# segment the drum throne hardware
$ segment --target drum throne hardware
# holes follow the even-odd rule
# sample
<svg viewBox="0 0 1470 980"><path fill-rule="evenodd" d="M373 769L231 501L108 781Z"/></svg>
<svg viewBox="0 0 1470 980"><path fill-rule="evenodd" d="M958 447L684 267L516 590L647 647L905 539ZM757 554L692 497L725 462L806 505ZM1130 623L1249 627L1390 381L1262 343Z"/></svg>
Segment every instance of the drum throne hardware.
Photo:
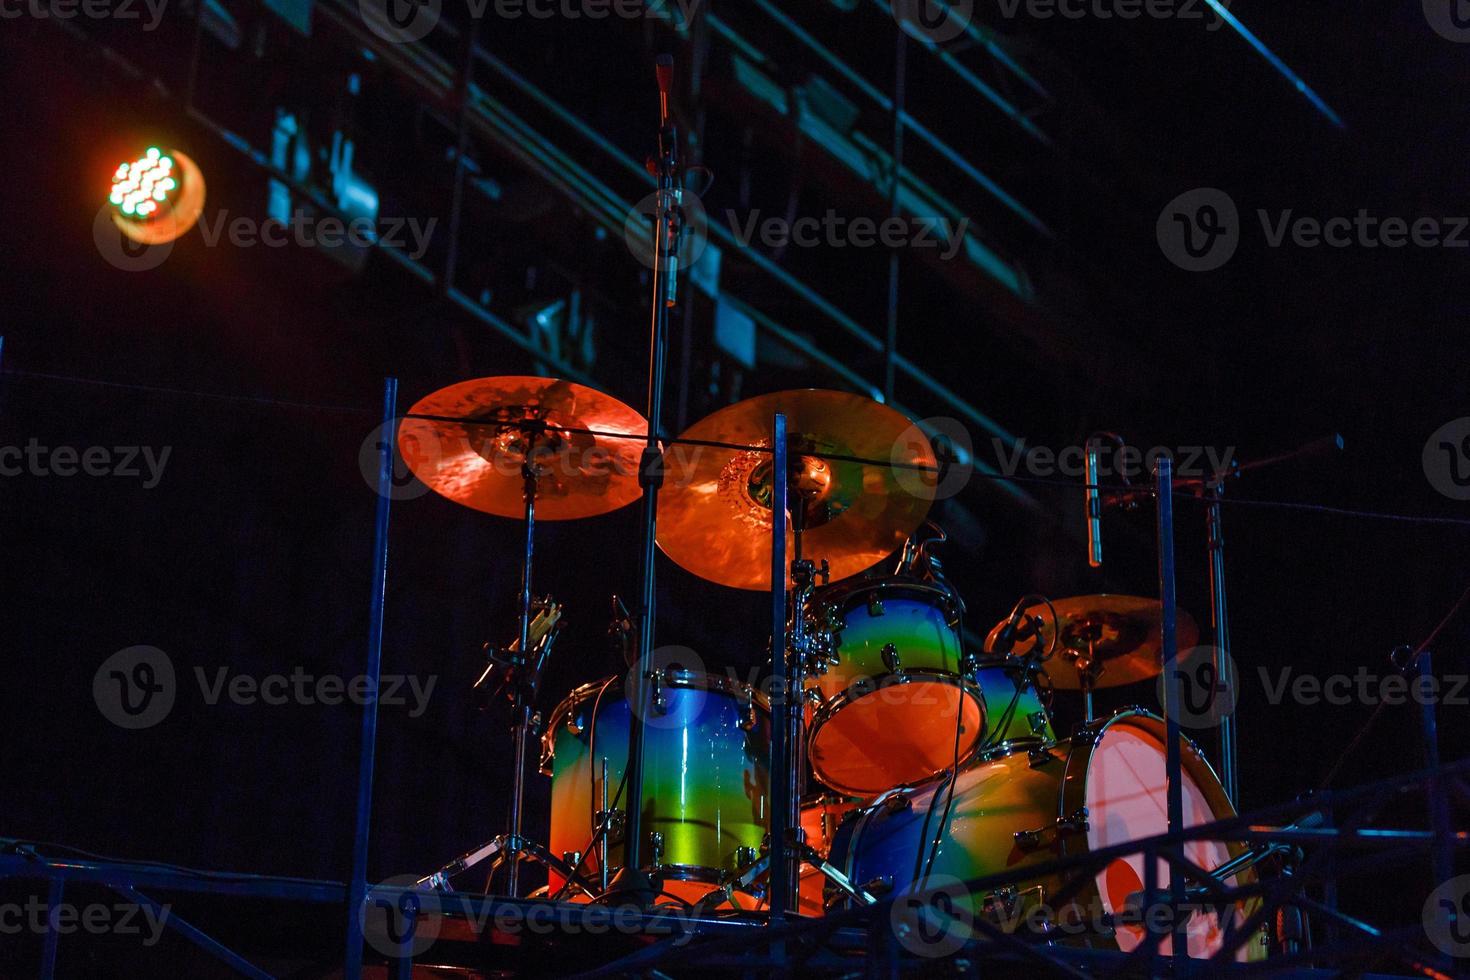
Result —
<svg viewBox="0 0 1470 980"><path fill-rule="evenodd" d="M647 424L632 409L593 389L556 379L529 377L497 377L464 382L436 392L417 403L399 428L403 457L416 476L447 499L486 513L522 519L524 530L517 639L505 649L486 648L490 660L473 687L480 690L492 685L509 695L512 707L514 770L507 832L419 880L420 886L449 890L451 877L489 859L492 873L502 863L509 863L509 896L519 897L521 858L528 857L570 878L570 867L522 834L528 742L539 722L534 707L541 672L558 630L561 608L548 600L533 621L534 540L539 504L548 512L543 519L578 519L612 511L638 497L628 462L631 440L641 438Z"/></svg>

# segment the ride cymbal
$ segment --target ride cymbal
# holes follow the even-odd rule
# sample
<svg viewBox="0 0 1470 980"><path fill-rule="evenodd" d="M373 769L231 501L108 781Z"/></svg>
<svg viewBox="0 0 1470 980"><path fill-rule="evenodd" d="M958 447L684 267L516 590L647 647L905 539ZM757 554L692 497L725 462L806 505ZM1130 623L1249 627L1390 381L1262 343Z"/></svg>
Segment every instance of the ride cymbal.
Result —
<svg viewBox="0 0 1470 980"><path fill-rule="evenodd" d="M646 440L647 423L639 413L611 396L574 382L542 377L504 376L470 380L441 389L420 400L398 426L399 452L418 479L449 500L480 511L506 517L523 516L527 464L534 470L537 520L569 520L606 514L639 499L638 463Z"/></svg>
<svg viewBox="0 0 1470 980"><path fill-rule="evenodd" d="M1054 654L1045 667L1055 689L1083 690L1083 675L1091 669L1093 689L1111 688L1154 678L1162 674L1162 605L1158 600L1132 596L1095 595L1053 601L1059 623L1054 625L1050 616L1033 607L1044 623L1037 634L1043 649L1049 648L1059 625L1061 634ZM1176 647L1181 654L1197 645L1199 634L1197 624L1189 612L1176 607ZM1003 621L992 630L986 643L988 649L1004 625Z"/></svg>
<svg viewBox="0 0 1470 980"><path fill-rule="evenodd" d="M659 499L657 543L671 559L698 577L737 589L762 590L770 588L772 508L773 416L779 411L787 417L790 472L788 494L794 521L803 524L802 557L829 562L833 582L861 572L893 553L923 521L931 505L938 463L928 438L903 414L860 395L808 388L760 396L722 409L695 424L679 438L691 442L717 442L757 448L740 450L676 442L667 453L667 474ZM794 532L788 529L788 553L794 557Z"/></svg>

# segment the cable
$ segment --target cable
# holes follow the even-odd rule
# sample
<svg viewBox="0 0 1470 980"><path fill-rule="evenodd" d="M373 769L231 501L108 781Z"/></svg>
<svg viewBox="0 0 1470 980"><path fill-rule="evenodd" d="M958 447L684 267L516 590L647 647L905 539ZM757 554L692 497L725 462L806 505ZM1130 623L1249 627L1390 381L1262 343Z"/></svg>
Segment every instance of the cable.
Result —
<svg viewBox="0 0 1470 980"><path fill-rule="evenodd" d="M1374 710L1339 757L1322 781L1318 788L1318 792L1325 791L1346 762L1354 753L1378 719L1389 702L1388 699L1380 699ZM1417 665L1420 657L1436 639L1470 598L1470 585L1446 615L1423 642L1414 649L1402 670L1406 673Z"/></svg>

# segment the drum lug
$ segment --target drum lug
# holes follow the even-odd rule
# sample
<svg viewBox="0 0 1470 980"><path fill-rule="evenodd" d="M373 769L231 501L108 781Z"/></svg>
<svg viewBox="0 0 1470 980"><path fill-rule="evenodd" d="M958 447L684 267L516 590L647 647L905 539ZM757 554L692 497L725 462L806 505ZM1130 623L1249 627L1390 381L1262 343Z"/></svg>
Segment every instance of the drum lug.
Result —
<svg viewBox="0 0 1470 980"><path fill-rule="evenodd" d="M651 672L647 678L651 687L650 700L654 712L659 715L665 715L667 706L661 687L662 674L658 672Z"/></svg>
<svg viewBox="0 0 1470 980"><path fill-rule="evenodd" d="M890 814L909 810L912 806L912 801L906 793L898 792L884 799L880 805L884 812Z"/></svg>
<svg viewBox="0 0 1470 980"><path fill-rule="evenodd" d="M734 855L734 860L736 868L742 870L747 868L754 864L758 860L759 854L758 849L745 845L736 848Z"/></svg>
<svg viewBox="0 0 1470 980"><path fill-rule="evenodd" d="M875 594L868 600L867 607L867 612L870 617L882 617L885 613L885 609L883 601L879 595Z"/></svg>
<svg viewBox="0 0 1470 980"><path fill-rule="evenodd" d="M752 691L744 688L741 693L741 718L739 725L741 730L748 733L754 730L758 722L758 717Z"/></svg>
<svg viewBox="0 0 1470 980"><path fill-rule="evenodd" d="M662 859L665 847L665 838L662 832L655 831L649 833L649 838L652 855L652 865L654 869L658 869L662 867Z"/></svg>
<svg viewBox="0 0 1470 980"><path fill-rule="evenodd" d="M1017 846L1024 850L1033 850L1039 848L1048 835L1052 835L1053 840L1060 840L1065 837L1085 833L1089 830L1088 812L1086 807L1082 807L1069 816L1061 817L1049 824L1035 830L1017 832L1013 835Z"/></svg>
<svg viewBox="0 0 1470 980"><path fill-rule="evenodd" d="M892 643L885 643L881 650L881 658L886 668L890 673L902 675L903 671L901 659L896 646Z"/></svg>
<svg viewBox="0 0 1470 980"><path fill-rule="evenodd" d="M1050 750L1048 746L1043 745L1030 748L1028 755L1030 768L1035 769L1039 769L1057 760L1057 758Z"/></svg>

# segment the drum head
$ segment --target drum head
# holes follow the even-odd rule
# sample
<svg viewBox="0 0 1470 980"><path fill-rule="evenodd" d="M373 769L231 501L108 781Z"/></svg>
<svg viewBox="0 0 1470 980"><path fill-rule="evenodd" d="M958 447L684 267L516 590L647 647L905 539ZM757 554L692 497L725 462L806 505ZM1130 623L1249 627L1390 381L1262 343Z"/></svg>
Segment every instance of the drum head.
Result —
<svg viewBox="0 0 1470 980"><path fill-rule="evenodd" d="M1085 802L1088 812L1087 846L1090 851L1168 832L1166 776L1166 753L1162 720L1143 714L1125 714L1108 723L1091 752L1086 773ZM1234 815L1210 767L1191 746L1183 745L1183 817L1186 828ZM1124 907L1129 896L1144 891L1144 858L1136 854L1115 860L1095 878L1103 908L1111 914ZM1186 927L1190 957L1209 957L1222 946L1225 928L1214 912L1199 911L1189 917ZM1207 870L1225 863L1233 856L1224 842L1194 841L1185 846L1185 858ZM1115 936L1122 951L1130 952L1143 942L1146 933L1142 923L1118 923ZM1158 888L1167 888L1171 880L1169 864L1158 860ZM1172 954L1172 939L1164 939L1160 952ZM1235 909L1237 925L1245 921L1240 909ZM1250 948L1248 943L1238 958L1245 959Z"/></svg>
<svg viewBox="0 0 1470 980"><path fill-rule="evenodd" d="M963 764L973 754L983 730L981 702L951 679L935 678L885 686L842 705L840 709L817 719L810 737L809 760L813 771L824 784L849 796L870 797L899 785L915 783L932 777L955 765L956 717L963 711L958 760Z"/></svg>

